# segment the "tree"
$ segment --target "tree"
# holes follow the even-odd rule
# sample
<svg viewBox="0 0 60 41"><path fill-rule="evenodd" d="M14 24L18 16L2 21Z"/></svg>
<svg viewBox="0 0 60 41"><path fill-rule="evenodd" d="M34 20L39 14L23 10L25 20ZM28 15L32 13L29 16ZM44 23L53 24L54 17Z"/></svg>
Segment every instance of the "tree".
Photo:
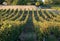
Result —
<svg viewBox="0 0 60 41"><path fill-rule="evenodd" d="M52 0L54 4L60 4L60 0Z"/></svg>
<svg viewBox="0 0 60 41"><path fill-rule="evenodd" d="M17 5L18 1L19 0L13 0L12 5Z"/></svg>
<svg viewBox="0 0 60 41"><path fill-rule="evenodd" d="M1 4L6 0L0 0L0 4Z"/></svg>
<svg viewBox="0 0 60 41"><path fill-rule="evenodd" d="M44 4L48 5L46 4L50 4L54 2L51 0L45 0L44 3Z"/></svg>
<svg viewBox="0 0 60 41"><path fill-rule="evenodd" d="M9 6L10 4L11 6L11 3L15 0L5 0Z"/></svg>

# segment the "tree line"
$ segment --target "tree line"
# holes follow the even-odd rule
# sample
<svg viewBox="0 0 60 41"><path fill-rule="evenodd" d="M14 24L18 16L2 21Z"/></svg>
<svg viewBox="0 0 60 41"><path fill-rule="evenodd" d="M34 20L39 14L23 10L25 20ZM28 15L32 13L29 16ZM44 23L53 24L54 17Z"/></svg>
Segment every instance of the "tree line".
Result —
<svg viewBox="0 0 60 41"><path fill-rule="evenodd" d="M44 0L44 2L42 2L42 0L37 1L39 0L0 0L0 4L4 3L2 2L7 2L8 5L23 5L32 4L33 5L37 2L39 2L41 4L60 4L60 0Z"/></svg>

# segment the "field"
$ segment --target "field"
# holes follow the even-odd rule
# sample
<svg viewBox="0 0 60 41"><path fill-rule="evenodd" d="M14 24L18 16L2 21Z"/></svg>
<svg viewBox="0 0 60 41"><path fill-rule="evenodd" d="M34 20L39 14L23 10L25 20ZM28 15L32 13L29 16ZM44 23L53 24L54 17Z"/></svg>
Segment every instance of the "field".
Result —
<svg viewBox="0 0 60 41"><path fill-rule="evenodd" d="M35 9L30 10L29 11L29 8L27 12L25 8L25 10L21 10L20 8L20 10L16 9L17 10L11 9L0 9L0 41L60 41L60 12L57 10L58 11L54 10L45 10L47 9L43 10L42 9L38 10L33 10Z"/></svg>
<svg viewBox="0 0 60 41"><path fill-rule="evenodd" d="M51 8L54 9L60 10L60 5L51 5Z"/></svg>

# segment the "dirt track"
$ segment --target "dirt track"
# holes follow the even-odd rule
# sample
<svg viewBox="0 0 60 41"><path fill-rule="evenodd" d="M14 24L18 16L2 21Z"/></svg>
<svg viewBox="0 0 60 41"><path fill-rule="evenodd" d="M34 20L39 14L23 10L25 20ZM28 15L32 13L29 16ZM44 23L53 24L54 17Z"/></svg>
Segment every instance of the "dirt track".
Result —
<svg viewBox="0 0 60 41"><path fill-rule="evenodd" d="M13 9L14 9L14 10L18 8L18 10L22 9L22 10L26 9L26 10L30 9L29 10L35 9L33 10L37 10L37 7L33 5L26 5L28 6L24 5L7 5L9 6L0 5L0 9L10 9L8 8ZM45 9L48 10L52 10L50 9ZM56 9L51 9L54 10ZM43 10L45 10L44 8Z"/></svg>
<svg viewBox="0 0 60 41"><path fill-rule="evenodd" d="M17 9L17 7L20 11L20 9L25 10L23 9L29 10L27 9L32 10L32 9L36 10L36 6L30 5L32 6L24 6L26 5L22 6L23 5L19 6L20 5L15 6L11 5L13 6L4 6L0 5L0 9L10 9L8 8L13 9Z"/></svg>

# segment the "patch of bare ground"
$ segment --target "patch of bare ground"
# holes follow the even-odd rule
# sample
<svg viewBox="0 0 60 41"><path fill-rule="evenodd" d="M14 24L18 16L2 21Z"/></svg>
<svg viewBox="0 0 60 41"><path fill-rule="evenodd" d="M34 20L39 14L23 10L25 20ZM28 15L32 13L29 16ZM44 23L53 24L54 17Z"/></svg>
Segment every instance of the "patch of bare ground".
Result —
<svg viewBox="0 0 60 41"><path fill-rule="evenodd" d="M0 5L0 9L12 9L17 10L15 9L21 10L19 9L25 10L23 9L29 10L33 10L31 9L37 10L37 7L33 5L9 5L3 6L5 5ZM56 10L54 9L42 9L45 10Z"/></svg>

